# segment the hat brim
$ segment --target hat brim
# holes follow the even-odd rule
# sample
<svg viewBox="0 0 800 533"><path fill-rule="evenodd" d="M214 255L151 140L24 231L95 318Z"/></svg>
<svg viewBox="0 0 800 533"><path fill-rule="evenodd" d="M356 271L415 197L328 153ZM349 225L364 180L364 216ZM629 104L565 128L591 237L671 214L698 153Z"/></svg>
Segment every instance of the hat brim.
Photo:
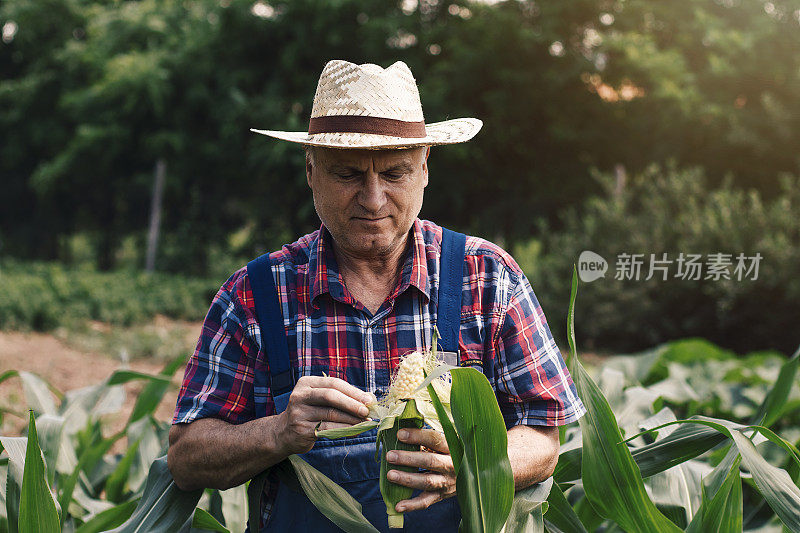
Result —
<svg viewBox="0 0 800 533"><path fill-rule="evenodd" d="M325 133L309 134L305 132L292 132L251 129L250 131L278 139L305 145L344 149L384 149L407 148L417 146L442 145L459 143L467 141L474 137L482 127L482 121L475 118L459 118L436 123L426 124L426 136L421 138L412 138L396 137L374 134L352 133Z"/></svg>

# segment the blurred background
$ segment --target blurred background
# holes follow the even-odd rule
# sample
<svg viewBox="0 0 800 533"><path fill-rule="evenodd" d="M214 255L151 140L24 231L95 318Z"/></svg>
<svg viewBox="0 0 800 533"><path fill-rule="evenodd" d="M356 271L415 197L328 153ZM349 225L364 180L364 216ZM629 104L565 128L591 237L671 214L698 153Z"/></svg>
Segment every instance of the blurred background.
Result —
<svg viewBox="0 0 800 533"><path fill-rule="evenodd" d="M387 65L402 59L417 77L427 122L472 115L485 121L483 130L470 143L433 148L422 218L494 241L512 253L530 280L563 354L567 352L566 318L573 267L586 250L607 261L605 277L580 283L576 308L577 348L627 437L670 420L702 415L767 425L800 447L800 353L789 359L800 338L800 0L564 0L560 1L372 0L0 0L0 436L31 434L27 423L36 415L51 486L58 487L65 532L114 515L117 525L132 514L153 460L164 453L183 366L194 349L206 311L218 287L247 261L320 227L304 177L302 147L250 133L249 128L306 131L318 76L328 59ZM655 502L683 528L701 500L699 480L726 457L721 437L690 455L720 444L700 459L647 478ZM780 532L783 526L748 478L744 484L744 530ZM235 531L244 529L246 495L241 487L213 495L204 507ZM0 491L0 532L15 529L12 474L18 463L7 447L0 457L0 477L9 491ZM800 481L800 462L763 438L756 441L759 453ZM567 494L590 531L604 523L577 490ZM679 254L696 254L705 268L696 280L677 275ZM561 474L568 470L580 430L562 427ZM642 254L640 276L618 276L624 255ZM735 270L737 256L761 257L757 271L738 279ZM667 276L649 276L650 257L672 260ZM728 275L711 275L710 258L729 258Z"/></svg>
<svg viewBox="0 0 800 533"><path fill-rule="evenodd" d="M631 352L672 340L699 336L734 354L767 350L790 354L800 341L800 191L800 1L729 0L502 2L415 0L260 1L246 0L3 0L0 4L0 183L0 328L6 352L19 355L1 366L33 365L31 354L58 350L97 353L124 361L189 355L214 292L229 275L252 258L316 229L319 224L305 182L301 147L250 133L249 128L305 130L320 69L332 57L383 65L405 60L417 77L428 122L473 115L485 121L483 131L470 143L432 149L430 181L421 217L494 241L511 252L528 275L562 349L572 267L582 250L592 250L610 261L607 277L581 285L576 317L579 345L595 354ZM757 279L614 279L614 261L620 252L676 256L680 253L762 255Z"/></svg>

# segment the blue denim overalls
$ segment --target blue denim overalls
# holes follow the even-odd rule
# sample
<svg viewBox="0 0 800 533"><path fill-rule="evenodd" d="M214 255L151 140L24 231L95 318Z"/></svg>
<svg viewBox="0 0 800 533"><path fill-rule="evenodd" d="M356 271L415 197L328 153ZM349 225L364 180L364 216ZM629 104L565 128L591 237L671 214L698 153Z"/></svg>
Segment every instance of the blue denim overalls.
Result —
<svg viewBox="0 0 800 533"><path fill-rule="evenodd" d="M385 505L379 490L379 464L375 460L376 429L354 437L331 440L320 438L309 452L301 455L305 460L348 491L362 506L362 512L376 528L383 532L389 532ZM270 371L269 381L277 414L285 410L295 381L291 368L284 325L268 257L264 255L248 263L247 267L261 332L263 347L267 355ZM443 234L437 316L437 326L440 334L439 349L457 354L458 348L465 242L466 236L443 228ZM342 531L317 510L303 493L295 492L282 483L278 487L277 497L265 530L269 532L337 532ZM439 533L456 533L460 519L460 511L455 497L451 497L424 510L406 513L404 532L428 531Z"/></svg>

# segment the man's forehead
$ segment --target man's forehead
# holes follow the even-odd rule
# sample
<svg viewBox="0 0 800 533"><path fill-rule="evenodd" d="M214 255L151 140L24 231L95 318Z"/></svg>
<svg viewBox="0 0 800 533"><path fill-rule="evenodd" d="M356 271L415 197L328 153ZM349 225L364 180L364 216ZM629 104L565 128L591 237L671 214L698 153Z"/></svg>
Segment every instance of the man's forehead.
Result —
<svg viewBox="0 0 800 533"><path fill-rule="evenodd" d="M384 149L380 150L358 149L342 149L320 148L318 147L314 149L315 158L321 156L325 163L329 164L337 164L347 166L360 166L371 160L382 166L387 165L405 163L414 163L425 149L417 147L410 149Z"/></svg>

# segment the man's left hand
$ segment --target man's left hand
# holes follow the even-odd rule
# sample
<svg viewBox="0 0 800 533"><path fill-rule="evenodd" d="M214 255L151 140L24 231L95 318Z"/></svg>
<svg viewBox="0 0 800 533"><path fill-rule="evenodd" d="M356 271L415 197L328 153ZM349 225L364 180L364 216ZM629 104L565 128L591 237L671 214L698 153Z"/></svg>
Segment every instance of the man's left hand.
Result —
<svg viewBox="0 0 800 533"><path fill-rule="evenodd" d="M444 434L431 429L416 429L411 428L398 431L398 440L411 444L419 444L424 448L420 451L408 451L394 450L387 453L387 461L393 464L421 468L428 472L407 472L400 470L389 470L386 475L389 481L423 491L414 498L400 501L396 506L396 511L404 513L426 508L441 500L456 495L456 477L452 461Z"/></svg>

